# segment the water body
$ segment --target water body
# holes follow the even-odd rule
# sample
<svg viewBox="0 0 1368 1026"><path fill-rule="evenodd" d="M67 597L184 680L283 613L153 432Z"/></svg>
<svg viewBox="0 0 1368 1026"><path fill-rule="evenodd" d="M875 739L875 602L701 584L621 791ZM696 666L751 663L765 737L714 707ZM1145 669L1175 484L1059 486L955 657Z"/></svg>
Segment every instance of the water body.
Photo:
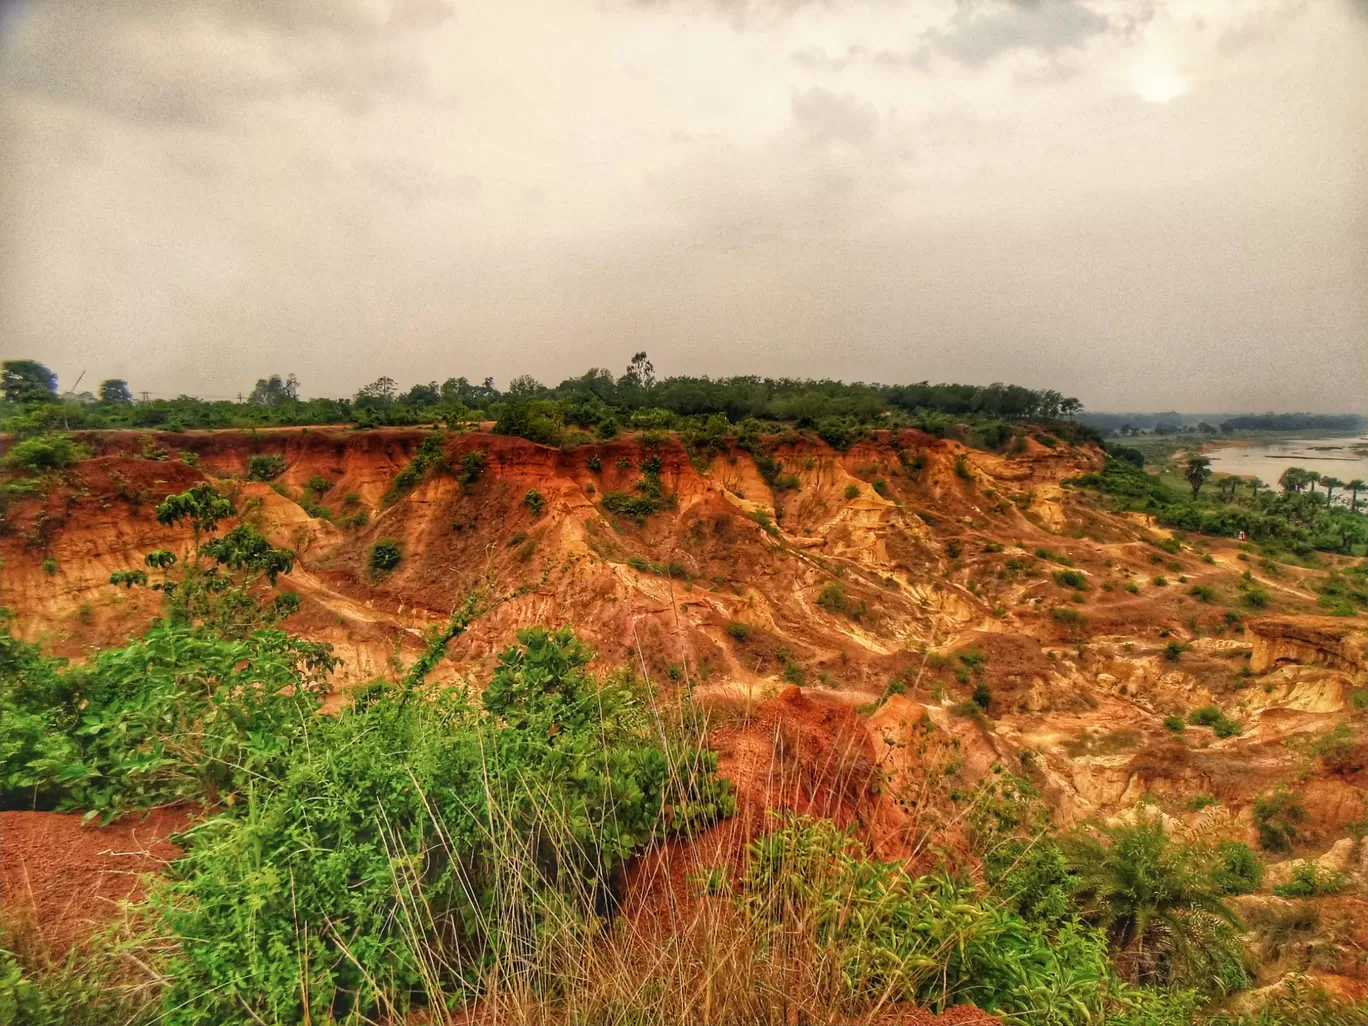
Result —
<svg viewBox="0 0 1368 1026"><path fill-rule="evenodd" d="M1211 445L1204 450L1215 472L1249 477L1256 476L1266 484L1276 486L1279 477L1288 467L1295 466L1346 481L1356 478L1368 480L1368 435L1355 437L1343 436L1314 439L1275 439L1259 442Z"/></svg>

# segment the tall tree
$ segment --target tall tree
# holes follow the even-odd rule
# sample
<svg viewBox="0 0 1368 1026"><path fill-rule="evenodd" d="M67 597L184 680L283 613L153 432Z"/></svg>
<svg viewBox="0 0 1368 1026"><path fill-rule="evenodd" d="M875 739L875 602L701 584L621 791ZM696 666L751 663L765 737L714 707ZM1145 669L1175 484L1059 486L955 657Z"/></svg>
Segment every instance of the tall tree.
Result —
<svg viewBox="0 0 1368 1026"><path fill-rule="evenodd" d="M99 385L99 400L104 403L117 404L127 404L132 402L132 395L128 387L127 381L123 379L107 379Z"/></svg>
<svg viewBox="0 0 1368 1026"><path fill-rule="evenodd" d="M3 386L4 399L13 402L48 401L56 399L57 377L44 365L34 360L11 360L0 363L0 382Z"/></svg>
<svg viewBox="0 0 1368 1026"><path fill-rule="evenodd" d="M1351 511L1357 512L1357 496L1359 492L1368 488L1368 484L1363 479L1355 478L1344 483L1343 487L1351 492Z"/></svg>
<svg viewBox="0 0 1368 1026"><path fill-rule="evenodd" d="M1193 499L1197 498L1201 488L1211 476L1212 472L1209 458L1202 456L1194 456L1188 460L1185 472L1186 479L1192 488Z"/></svg>
<svg viewBox="0 0 1368 1026"><path fill-rule="evenodd" d="M271 407L278 406L288 401L296 401L299 395L299 383L297 377L292 373L283 379L277 374L258 380L248 400L250 404Z"/></svg>
<svg viewBox="0 0 1368 1026"><path fill-rule="evenodd" d="M1299 492L1305 487L1309 480L1307 472L1299 467L1292 466L1285 469L1279 478L1278 483L1285 493L1294 493Z"/></svg>
<svg viewBox="0 0 1368 1026"><path fill-rule="evenodd" d="M1344 482L1333 476L1321 476L1320 483L1326 487L1327 501L1327 507L1333 503L1333 492L1335 488L1343 486Z"/></svg>

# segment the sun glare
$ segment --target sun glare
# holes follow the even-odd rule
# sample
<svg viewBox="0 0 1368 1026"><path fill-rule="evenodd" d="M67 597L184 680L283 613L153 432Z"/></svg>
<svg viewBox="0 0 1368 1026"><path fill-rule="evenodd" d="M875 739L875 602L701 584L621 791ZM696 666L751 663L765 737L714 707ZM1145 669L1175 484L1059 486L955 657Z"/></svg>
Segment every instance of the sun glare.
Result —
<svg viewBox="0 0 1368 1026"><path fill-rule="evenodd" d="M1186 84L1180 75L1169 66L1149 66L1141 70L1136 77L1136 90L1142 100L1152 103L1166 103L1180 96L1185 90Z"/></svg>

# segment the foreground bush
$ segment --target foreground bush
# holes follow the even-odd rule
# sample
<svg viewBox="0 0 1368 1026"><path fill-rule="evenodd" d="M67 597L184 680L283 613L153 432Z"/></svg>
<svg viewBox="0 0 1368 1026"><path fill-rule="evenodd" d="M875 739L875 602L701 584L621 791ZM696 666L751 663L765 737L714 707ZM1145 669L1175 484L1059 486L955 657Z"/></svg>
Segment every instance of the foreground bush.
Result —
<svg viewBox="0 0 1368 1026"><path fill-rule="evenodd" d="M566 630L551 634L539 629L520 634L522 646L505 651L479 708L454 689L417 692L386 684L374 685L338 716L311 719L283 771L260 780L240 805L192 830L188 853L153 899L164 928L181 943L165 972L172 980L165 1002L170 1023L216 1023L240 1019L244 1008L269 1023L381 1020L409 1008L475 994L492 966L529 966L549 936L578 929L610 904L612 875L623 861L657 839L730 813L730 796L713 776L714 758L661 738L632 681L620 677L600 685L583 669L592 654Z"/></svg>

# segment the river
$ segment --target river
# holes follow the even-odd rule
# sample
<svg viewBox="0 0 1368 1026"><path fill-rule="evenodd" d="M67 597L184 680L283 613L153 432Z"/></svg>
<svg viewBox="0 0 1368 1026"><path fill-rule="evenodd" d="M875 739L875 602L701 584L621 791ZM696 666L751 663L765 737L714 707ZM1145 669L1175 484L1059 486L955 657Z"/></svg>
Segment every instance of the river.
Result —
<svg viewBox="0 0 1368 1026"><path fill-rule="evenodd" d="M1289 467L1295 466L1346 481L1356 478L1368 481L1368 436L1340 436L1331 438L1291 439L1276 439L1230 443L1219 442L1208 446L1203 452L1211 459L1212 469L1218 473L1258 477L1267 485L1276 487L1279 476Z"/></svg>

